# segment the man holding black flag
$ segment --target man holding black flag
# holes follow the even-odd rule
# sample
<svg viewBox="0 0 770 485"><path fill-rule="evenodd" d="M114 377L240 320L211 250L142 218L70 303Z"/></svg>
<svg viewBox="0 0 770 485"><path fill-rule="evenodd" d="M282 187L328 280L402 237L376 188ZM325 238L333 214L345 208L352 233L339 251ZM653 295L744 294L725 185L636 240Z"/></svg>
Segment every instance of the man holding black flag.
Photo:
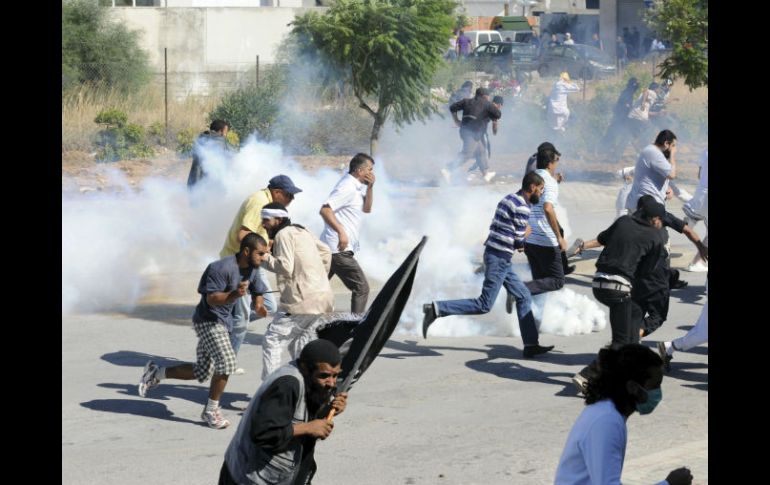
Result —
<svg viewBox="0 0 770 485"><path fill-rule="evenodd" d="M266 378L253 397L227 449L224 462L220 472L219 485L251 484L255 485L300 484L309 484L317 468L314 456L315 439L326 439L332 431L334 422L324 419L314 419L319 409L329 401L336 387L336 382L341 370L341 358L338 348L328 340L318 339L307 344L302 350L298 359L279 368ZM338 416L346 407L347 393L340 392L330 405Z"/></svg>

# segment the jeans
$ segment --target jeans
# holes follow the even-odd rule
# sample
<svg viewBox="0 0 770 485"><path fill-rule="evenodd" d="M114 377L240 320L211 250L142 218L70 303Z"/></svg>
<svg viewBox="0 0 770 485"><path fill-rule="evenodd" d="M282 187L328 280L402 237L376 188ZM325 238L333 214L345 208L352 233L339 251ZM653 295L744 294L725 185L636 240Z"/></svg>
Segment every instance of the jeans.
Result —
<svg viewBox="0 0 770 485"><path fill-rule="evenodd" d="M525 285L513 271L510 258L501 257L486 249L483 256L485 268L485 275L481 294L478 298L441 301L437 301L438 317L453 315L471 315L488 313L492 307L503 285L507 292L516 298L516 309L523 342L527 346L538 345L538 332L531 309L531 294Z"/></svg>
<svg viewBox="0 0 770 485"><path fill-rule="evenodd" d="M238 354L240 347L246 336L248 323L251 319L252 309L252 298L250 294L247 294L236 301L232 312L233 320L233 326L230 334L231 344L236 355ZM264 305L269 313L275 313L277 306L274 293L267 293L263 295ZM261 268L258 271L260 280L269 292L271 289L267 277L267 272ZM263 318L257 315L255 319Z"/></svg>

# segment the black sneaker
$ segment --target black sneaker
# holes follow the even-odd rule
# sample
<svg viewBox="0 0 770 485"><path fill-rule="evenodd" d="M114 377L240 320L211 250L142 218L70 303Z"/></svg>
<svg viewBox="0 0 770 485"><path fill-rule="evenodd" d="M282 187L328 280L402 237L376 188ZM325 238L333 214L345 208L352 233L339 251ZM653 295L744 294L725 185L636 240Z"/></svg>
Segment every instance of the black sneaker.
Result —
<svg viewBox="0 0 770 485"><path fill-rule="evenodd" d="M422 327L423 337L427 339L427 331L429 326L435 321L437 317L433 302L423 305L424 318Z"/></svg>
<svg viewBox="0 0 770 485"><path fill-rule="evenodd" d="M564 271L565 276L570 274L574 272L576 268L576 265L570 265L566 267Z"/></svg>
<svg viewBox="0 0 770 485"><path fill-rule="evenodd" d="M515 298L512 294L508 293L507 292L506 303L506 311L509 315L513 313L513 307L515 302Z"/></svg>
<svg viewBox="0 0 770 485"><path fill-rule="evenodd" d="M533 345L531 346L525 346L523 352L524 357L530 358L535 356L541 354L551 351L555 346L547 346Z"/></svg>

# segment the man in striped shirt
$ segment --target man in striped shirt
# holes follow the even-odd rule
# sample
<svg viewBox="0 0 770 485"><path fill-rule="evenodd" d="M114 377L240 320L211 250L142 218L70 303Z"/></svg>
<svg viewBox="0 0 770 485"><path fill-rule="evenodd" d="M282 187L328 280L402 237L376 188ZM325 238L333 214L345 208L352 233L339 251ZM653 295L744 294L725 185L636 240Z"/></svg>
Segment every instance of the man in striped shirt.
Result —
<svg viewBox="0 0 770 485"><path fill-rule="evenodd" d="M531 204L537 204L544 188L543 178L534 172L525 175L520 190L505 197L498 203L485 246L483 258L485 269L485 275L481 294L478 298L431 302L424 305L423 335L426 339L428 327L438 318L451 315L472 315L489 313L502 287L516 299L516 307L524 348L523 353L525 357L532 357L552 350L553 346L544 347L539 345L537 328L531 310L531 294L525 285L513 271L511 260L515 250L523 250L526 238L530 231L528 224Z"/></svg>

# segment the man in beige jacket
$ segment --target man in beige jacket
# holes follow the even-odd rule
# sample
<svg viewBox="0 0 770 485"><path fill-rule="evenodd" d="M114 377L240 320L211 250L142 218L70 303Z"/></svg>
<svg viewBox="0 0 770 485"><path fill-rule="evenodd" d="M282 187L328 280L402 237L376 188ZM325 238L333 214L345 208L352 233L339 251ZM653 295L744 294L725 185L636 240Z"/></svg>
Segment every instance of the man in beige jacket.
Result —
<svg viewBox="0 0 770 485"><path fill-rule="evenodd" d="M296 359L309 338L305 330L318 320L321 315L333 312L333 292L327 276L331 265L331 253L328 246L319 240L316 236L300 225L292 224L285 206L275 201L264 206L261 212L262 224L273 243L270 253L263 260L262 267L276 274L280 297L278 309L273 320L268 327L263 340L263 379L284 363L281 359L283 349L287 348L292 357Z"/></svg>

